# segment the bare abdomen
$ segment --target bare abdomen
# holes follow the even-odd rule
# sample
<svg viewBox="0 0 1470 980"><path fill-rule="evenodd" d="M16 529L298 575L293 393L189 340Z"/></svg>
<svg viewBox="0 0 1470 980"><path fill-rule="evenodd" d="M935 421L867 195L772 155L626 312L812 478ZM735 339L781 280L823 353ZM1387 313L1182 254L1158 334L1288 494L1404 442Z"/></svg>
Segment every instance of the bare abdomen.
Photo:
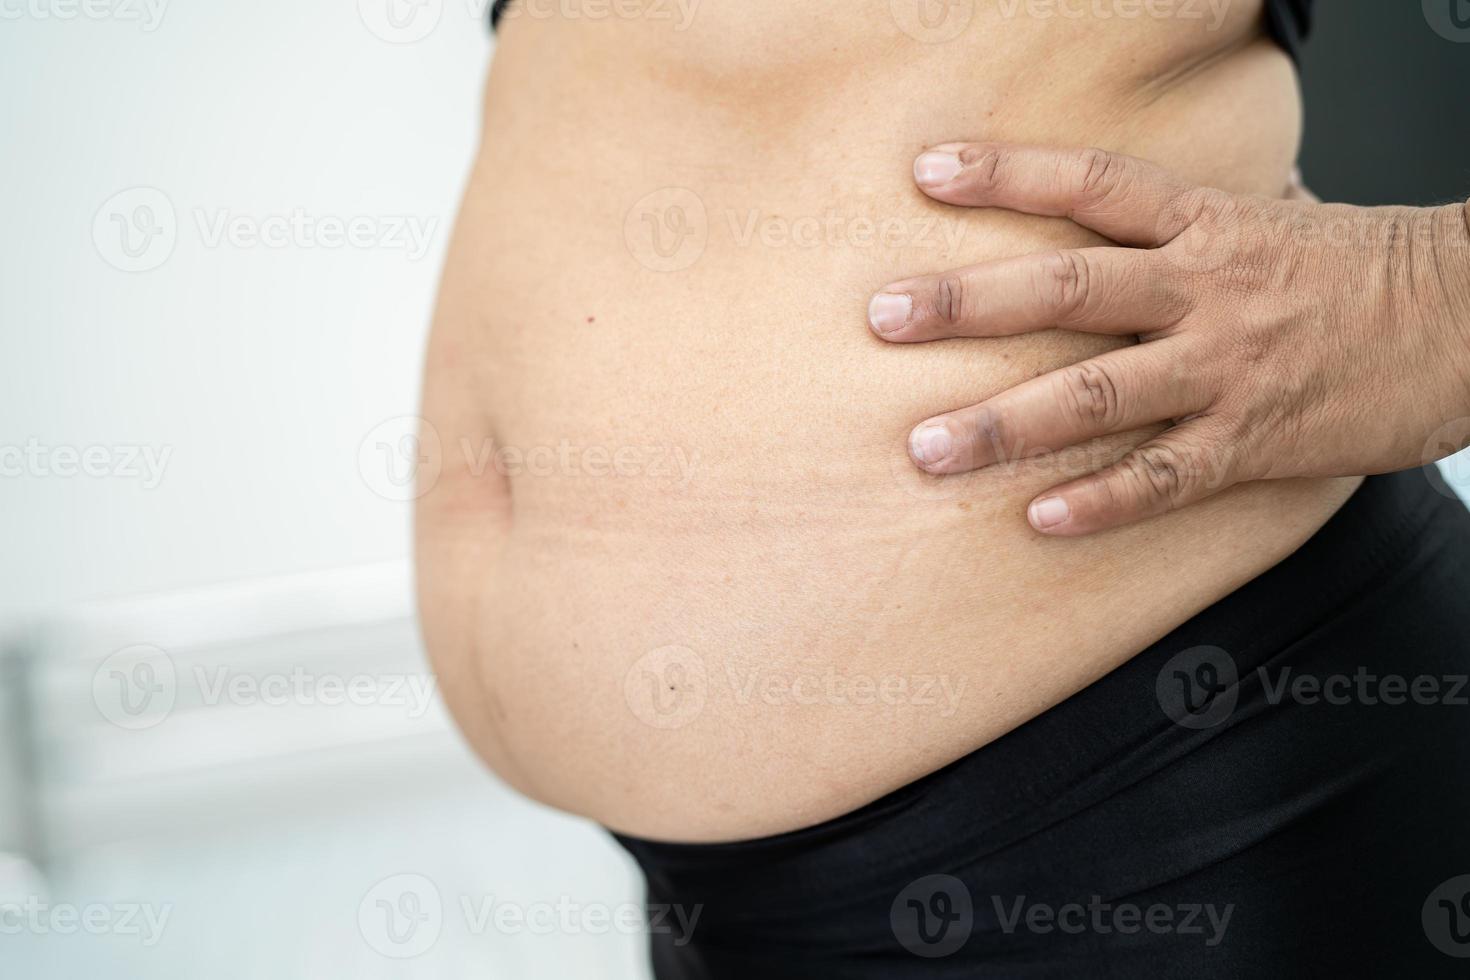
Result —
<svg viewBox="0 0 1470 980"><path fill-rule="evenodd" d="M910 468L903 439L914 422L1103 349L1113 340L1062 334L911 346L884 345L869 335L863 315L872 290L899 277L1093 239L1071 223L938 207L911 188L910 161L926 144L987 137L1102 146L1153 158L1204 183L1261 195L1283 188L1297 145L1298 109L1290 66L1244 24L1172 52L1163 28L1048 44L1045 24L1006 25L979 50L856 33L814 50L807 71L786 45L766 77L728 77L686 48L660 49L633 24L522 23L508 29L488 93L486 136L448 266L429 356L424 412L445 451L441 479L420 501L419 556L426 637L457 719L492 766L532 796L641 836L712 841L776 833L842 814L986 743L1068 696L1295 549L1342 504L1352 483L1280 483L1235 491L1188 512L1084 541L1041 540L1024 524L1024 503L1039 490L1111 458L1144 434L1006 470L936 481ZM833 24L873 5L833 5Z"/></svg>

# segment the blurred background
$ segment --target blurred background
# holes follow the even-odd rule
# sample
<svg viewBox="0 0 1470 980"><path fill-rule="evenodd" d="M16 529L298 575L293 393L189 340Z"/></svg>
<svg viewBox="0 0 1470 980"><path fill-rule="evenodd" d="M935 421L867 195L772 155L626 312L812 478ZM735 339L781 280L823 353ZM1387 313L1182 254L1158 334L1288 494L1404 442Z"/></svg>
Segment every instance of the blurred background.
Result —
<svg viewBox="0 0 1470 980"><path fill-rule="evenodd" d="M481 79L491 51L484 0L261 0L245 5L183 0L0 1L0 128L8 152L0 155L0 604L0 909L0 976L311 978L644 978L643 939L622 915L641 895L634 868L596 828L525 802L501 787L467 756L441 710L411 622L408 501L419 359L450 224L474 144ZM1434 29L1435 1L1332 0L1305 55L1307 181L1325 198L1363 203L1442 203L1470 196L1470 30ZM1470 486L1465 455L1441 465L1453 486Z"/></svg>

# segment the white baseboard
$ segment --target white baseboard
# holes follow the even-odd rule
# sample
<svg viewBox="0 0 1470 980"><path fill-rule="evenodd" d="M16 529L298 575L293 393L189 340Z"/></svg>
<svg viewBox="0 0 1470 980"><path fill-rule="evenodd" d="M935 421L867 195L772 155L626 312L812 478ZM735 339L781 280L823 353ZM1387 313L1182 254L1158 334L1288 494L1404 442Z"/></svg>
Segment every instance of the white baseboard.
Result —
<svg viewBox="0 0 1470 980"><path fill-rule="evenodd" d="M412 614L411 573L404 562L279 577L85 605L27 632L11 665L14 676L24 675L24 713L11 720L25 757L0 764L1 796L22 803L0 837L0 849L20 850L37 859L111 841L191 830L203 822L249 820L294 807L341 806L406 784L483 777L451 728L423 656Z"/></svg>

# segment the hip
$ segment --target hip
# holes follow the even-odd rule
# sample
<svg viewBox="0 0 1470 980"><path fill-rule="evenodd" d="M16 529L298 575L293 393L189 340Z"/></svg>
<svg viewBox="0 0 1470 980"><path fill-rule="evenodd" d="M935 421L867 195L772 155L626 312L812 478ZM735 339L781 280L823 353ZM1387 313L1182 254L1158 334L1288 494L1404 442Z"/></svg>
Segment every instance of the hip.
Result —
<svg viewBox="0 0 1470 980"><path fill-rule="evenodd" d="M654 935L658 977L799 976L894 977L942 966L960 976L1213 976L1395 973L1413 964L1420 976L1451 976L1470 924L1458 920L1470 853L1459 830L1470 815L1470 793L1455 775L1470 757L1470 625L1461 600L1470 584L1470 517L1459 502L1433 492L1423 472L1372 478L1320 533L1283 563L1184 623L1115 672L988 746L857 811L796 833L729 845L687 846L621 838L648 874L651 903L700 905L701 914L690 936Z"/></svg>

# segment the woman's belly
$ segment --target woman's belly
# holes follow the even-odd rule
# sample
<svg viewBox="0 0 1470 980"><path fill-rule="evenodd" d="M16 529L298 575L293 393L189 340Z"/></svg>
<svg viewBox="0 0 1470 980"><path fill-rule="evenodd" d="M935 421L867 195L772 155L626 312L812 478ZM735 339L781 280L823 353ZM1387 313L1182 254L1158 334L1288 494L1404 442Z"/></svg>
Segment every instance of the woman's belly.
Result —
<svg viewBox="0 0 1470 980"><path fill-rule="evenodd" d="M1258 9L1232 9L1223 21L1039 18L983 3L959 38L927 43L904 31L889 0L749 0L699 6L692 20L520 18L507 24L487 91L485 140L463 206L428 353L424 415L442 455L437 482L419 499L418 549L424 632L448 702L473 745L504 778L534 797L638 836L685 840L737 839L786 831L835 817L976 749L1066 698L1294 550L1347 499L1354 482L1279 482L1236 489L1182 513L1084 540L1043 540L1025 524L1025 503L1040 490L1108 462L1148 435L1140 433L966 476L935 480L911 468L904 441L914 423L1116 345L1117 340L1060 333L906 346L881 344L864 324L871 293L895 278L1097 239L1067 221L941 207L912 188L910 162L929 143L978 138L1102 146L1155 159L1202 183L1262 195L1283 189L1296 149L1300 113L1290 64L1257 34Z"/></svg>

